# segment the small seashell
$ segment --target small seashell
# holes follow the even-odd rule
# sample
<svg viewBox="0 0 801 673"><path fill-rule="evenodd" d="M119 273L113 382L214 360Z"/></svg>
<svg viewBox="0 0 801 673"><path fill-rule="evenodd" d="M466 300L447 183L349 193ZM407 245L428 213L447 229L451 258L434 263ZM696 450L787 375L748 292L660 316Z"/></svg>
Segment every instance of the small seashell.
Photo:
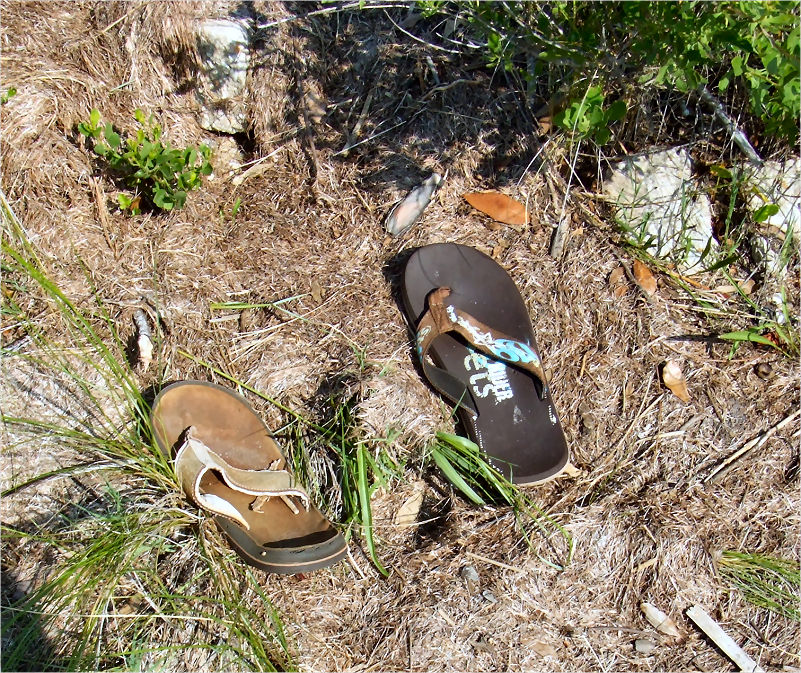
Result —
<svg viewBox="0 0 801 673"><path fill-rule="evenodd" d="M647 654L651 653L656 647L656 643L648 639L641 638L635 640L634 646L636 651L640 653Z"/></svg>
<svg viewBox="0 0 801 673"><path fill-rule="evenodd" d="M494 594L488 590L483 590L481 596L488 602L495 605L498 601Z"/></svg>
<svg viewBox="0 0 801 673"><path fill-rule="evenodd" d="M666 361L662 368L662 378L665 385L670 389L673 394L686 403L690 401L690 397L683 372L679 364L674 361Z"/></svg>
<svg viewBox="0 0 801 673"><path fill-rule="evenodd" d="M419 218L430 201L434 193L442 181L442 177L438 173L434 173L420 185L411 191L391 212L386 221L385 226L387 232L393 236L399 236L408 230Z"/></svg>
<svg viewBox="0 0 801 673"><path fill-rule="evenodd" d="M680 639L681 635L674 621L663 612L653 605L647 602L642 602L640 607L648 622L663 634Z"/></svg>

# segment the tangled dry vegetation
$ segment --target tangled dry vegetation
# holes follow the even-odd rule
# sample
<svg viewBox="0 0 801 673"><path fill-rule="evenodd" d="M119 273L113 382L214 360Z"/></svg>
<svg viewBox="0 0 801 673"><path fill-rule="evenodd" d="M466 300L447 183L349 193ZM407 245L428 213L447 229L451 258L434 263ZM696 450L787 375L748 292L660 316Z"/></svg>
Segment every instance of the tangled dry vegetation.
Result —
<svg viewBox="0 0 801 673"><path fill-rule="evenodd" d="M142 391L179 379L224 380L190 357L199 358L311 418L324 418L333 399L355 399L358 436L378 440L405 466L404 478L373 496L377 550L391 577L381 578L353 536L351 561L305 576L255 575L283 621L290 652L300 670L724 670L730 665L683 615L688 606L700 603L765 670L798 666L799 623L751 605L716 572L721 551L734 549L796 560L799 546L798 422L788 423L714 481L705 478L742 445L788 417L798 408L798 363L771 349L745 344L730 358L730 343L694 338L715 330L693 299L661 275L656 295L648 299L632 285L619 297L609 288L608 275L631 259L591 194L593 176L566 201L573 214L562 258L547 255L552 228L560 218L568 169L561 140L538 137L535 121L504 75L430 48L395 26L407 10L339 11L283 21L317 6L256 2L259 31L248 89L252 133L231 137L213 135L198 126L191 77L195 47L193 22L234 9L221 2L5 3L2 8L2 80L18 92L2 109L2 190L51 277L79 307L103 301L125 337L132 333L131 310L144 305L158 318L158 348L149 371L135 373ZM493 256L513 276L530 310L572 453L575 473L529 491L532 498L571 534L575 553L565 565L565 540L550 528L525 544L508 509L472 507L422 464L423 450L437 429L452 430L450 412L418 375L396 290L403 262L413 248L442 240L469 244ZM121 130L132 130L134 108L153 113L174 145L209 143L215 172L179 211L128 216L113 207L119 186L99 165L75 129L95 107ZM72 502L100 504L105 478L91 474L46 480L2 498L3 524L32 532L64 516ZM23 359L5 356L4 414L81 417L85 404ZM41 582L61 553L34 538L5 537L3 544L3 603L6 608ZM3 454L3 489L75 461L54 439L22 444L7 426ZM387 236L381 223L394 202L435 170L447 178L420 222L400 240ZM533 218L529 226L493 226L460 198L464 192L498 188L528 203ZM227 665L212 652L179 648L166 659L144 657L138 666L211 671ZM185 581L199 563L196 536L156 563L165 583ZM150 634L153 644L174 645L221 635L167 615ZM682 363L692 399L686 405L662 387L657 366L668 358ZM684 133L682 143L722 158L735 150L703 124ZM680 639L654 631L639 611L642 600L658 606L678 624ZM425 492L418 524L397 526L392 517L404 501L421 487ZM31 304L27 311L57 344L68 338L45 305ZM288 300L278 309L219 310L212 303ZM249 399L276 430L287 420L280 409L253 395ZM45 632L43 642L57 663L70 637ZM326 106L321 118L303 111L311 95ZM799 297L796 259L788 283L792 306ZM253 588L244 587L242 600L264 616ZM738 320L737 308L720 298L724 319ZM636 638L657 644L649 654L634 650ZM178 497L151 506L192 508ZM6 321L3 341L14 346L14 323ZM133 610L158 613L160 606L139 601ZM754 374L760 362L773 368L766 380ZM697 282L714 288L719 279L702 275ZM207 539L229 553L209 527ZM105 666L137 667L123 660Z"/></svg>

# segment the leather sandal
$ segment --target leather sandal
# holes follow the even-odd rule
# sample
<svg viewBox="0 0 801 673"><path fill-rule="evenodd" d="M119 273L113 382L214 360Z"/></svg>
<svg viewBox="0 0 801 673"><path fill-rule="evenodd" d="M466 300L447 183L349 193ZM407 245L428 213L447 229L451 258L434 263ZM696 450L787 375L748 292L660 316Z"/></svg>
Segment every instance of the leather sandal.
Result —
<svg viewBox="0 0 801 673"><path fill-rule="evenodd" d="M469 436L482 450L491 464L513 483L521 485L540 483L558 475L568 463L569 451L553 402L525 303L511 278L492 258L470 247L456 244L434 244L417 249L406 263L403 281L403 299L406 313L416 335L416 350L425 376L435 389L454 404Z"/></svg>
<svg viewBox="0 0 801 673"><path fill-rule="evenodd" d="M150 421L159 447L168 457L175 451L175 473L186 495L200 507L214 515L215 521L240 557L250 565L269 572L287 574L304 572L328 566L342 559L347 551L345 539L311 503L308 494L287 467L286 461L260 418L244 399L229 389L211 383L184 381L165 387L154 400Z"/></svg>

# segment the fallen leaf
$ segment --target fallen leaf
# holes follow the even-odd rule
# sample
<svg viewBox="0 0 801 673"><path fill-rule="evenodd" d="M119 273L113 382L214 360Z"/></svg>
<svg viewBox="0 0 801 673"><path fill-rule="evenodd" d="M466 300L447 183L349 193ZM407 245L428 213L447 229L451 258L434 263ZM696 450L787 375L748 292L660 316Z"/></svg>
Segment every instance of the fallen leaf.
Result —
<svg viewBox="0 0 801 673"><path fill-rule="evenodd" d="M690 397L684 375L680 365L674 361L666 361L662 368L662 378L664 383L671 391L675 395L684 402L690 402Z"/></svg>
<svg viewBox="0 0 801 673"><path fill-rule="evenodd" d="M648 602L643 602L640 607L648 622L660 632L671 637L680 638L681 634L678 629L674 621L663 612Z"/></svg>
<svg viewBox="0 0 801 673"><path fill-rule="evenodd" d="M615 297L621 297L626 294L628 290L625 279L625 269L621 266L619 266L610 273L609 278L609 285Z"/></svg>
<svg viewBox="0 0 801 673"><path fill-rule="evenodd" d="M475 208L488 215L496 221L512 225L528 224L528 216L525 205L509 196L496 191L468 193L463 195L466 201Z"/></svg>
<svg viewBox="0 0 801 673"><path fill-rule="evenodd" d="M638 260L635 260L633 264L633 274L636 281L640 287L648 296L652 296L656 292L657 286L657 281L647 266Z"/></svg>
<svg viewBox="0 0 801 673"><path fill-rule="evenodd" d="M393 519L393 524L401 526L407 526L415 523L422 505L424 492L422 487L418 486L414 492L399 508L396 512Z"/></svg>

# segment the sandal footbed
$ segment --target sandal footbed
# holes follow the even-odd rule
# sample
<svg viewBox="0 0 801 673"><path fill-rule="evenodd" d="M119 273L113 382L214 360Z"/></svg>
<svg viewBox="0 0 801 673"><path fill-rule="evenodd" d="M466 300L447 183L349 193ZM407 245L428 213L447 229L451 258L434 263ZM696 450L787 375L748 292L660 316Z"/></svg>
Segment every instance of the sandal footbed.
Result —
<svg viewBox="0 0 801 673"><path fill-rule="evenodd" d="M495 365L492 374L477 361L462 336L450 333L439 336L433 343L429 352L435 364L458 378L470 391L478 409L477 418L460 406L459 416L472 439L481 447L496 468L517 484L538 483L560 472L569 459L566 441L551 399L540 400L541 386L531 374L507 364ZM486 325L530 346L539 353L525 303L510 276L490 257L471 247L455 244L434 244L415 250L406 264L403 280L403 299L407 316L415 327L427 309L427 297L434 290L444 286L452 289L448 301ZM507 385L512 392L511 397L504 399L508 394Z"/></svg>

